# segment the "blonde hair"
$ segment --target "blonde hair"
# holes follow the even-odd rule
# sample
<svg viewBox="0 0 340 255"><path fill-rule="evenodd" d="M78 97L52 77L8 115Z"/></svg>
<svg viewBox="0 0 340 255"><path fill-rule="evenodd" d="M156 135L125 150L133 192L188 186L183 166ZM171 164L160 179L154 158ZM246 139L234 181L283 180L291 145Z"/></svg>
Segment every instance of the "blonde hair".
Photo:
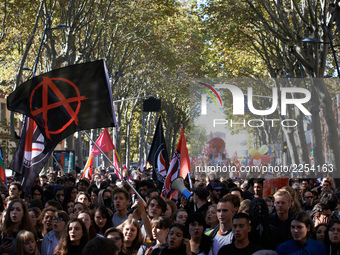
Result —
<svg viewBox="0 0 340 255"><path fill-rule="evenodd" d="M239 208L238 213L242 212L244 209L249 208L251 201L250 199L246 199L244 200L240 203L240 207Z"/></svg>
<svg viewBox="0 0 340 255"><path fill-rule="evenodd" d="M24 249L24 243L30 241L34 241L35 243L35 249L33 254L35 255L39 255L40 254L38 249L37 244L35 240L36 239L34 234L31 232L26 230L22 230L17 234L16 241L16 254L19 255L23 255L25 254Z"/></svg>
<svg viewBox="0 0 340 255"><path fill-rule="evenodd" d="M121 227L123 234L124 232L124 227L127 225L134 225L137 229L137 234L135 238L132 243L132 246L130 247L126 247L126 244L124 240L125 246L125 250L129 250L130 251L132 255L137 254L137 252L139 248L143 241L143 238L141 232L141 228L139 223L136 219L132 218L131 218L129 219L128 219L122 223L122 227Z"/></svg>
<svg viewBox="0 0 340 255"><path fill-rule="evenodd" d="M280 189L273 195L275 199L280 196L283 196L287 198L289 202L292 202L292 198L291 194L286 190L284 189Z"/></svg>
<svg viewBox="0 0 340 255"><path fill-rule="evenodd" d="M290 193L291 197L291 203L292 201L291 209L292 213L294 213L298 212L302 210L301 207L300 203L296 195L296 191L290 186L285 186L281 188L281 189L285 190Z"/></svg>

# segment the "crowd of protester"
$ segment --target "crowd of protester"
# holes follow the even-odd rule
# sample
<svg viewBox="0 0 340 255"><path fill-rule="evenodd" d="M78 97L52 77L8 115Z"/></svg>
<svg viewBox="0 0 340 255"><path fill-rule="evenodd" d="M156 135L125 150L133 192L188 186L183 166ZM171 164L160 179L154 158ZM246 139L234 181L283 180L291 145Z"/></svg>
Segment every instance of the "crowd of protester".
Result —
<svg viewBox="0 0 340 255"><path fill-rule="evenodd" d="M192 179L191 187L187 182L186 187L193 193L189 200L180 194L176 199L168 200L161 197L149 172L129 171L125 170L124 174L131 184L119 180L112 172L96 168L91 180L81 177L74 172L66 174L51 172L46 175L41 175L36 180L30 194L24 194L21 184L8 177L7 187L3 182L0 188L1 193L0 206L0 227L1 231L0 246L0 254L40 254L44 255L61 254L95 254L99 251L101 255L161 255L173 254L180 255L217 255L228 254L232 255L263 254L340 254L340 222L339 218L340 194L331 178L317 179L290 179L289 185L276 190L274 194L264 198L263 187L264 178L239 178L234 180L215 177ZM143 200L133 191L137 190Z"/></svg>

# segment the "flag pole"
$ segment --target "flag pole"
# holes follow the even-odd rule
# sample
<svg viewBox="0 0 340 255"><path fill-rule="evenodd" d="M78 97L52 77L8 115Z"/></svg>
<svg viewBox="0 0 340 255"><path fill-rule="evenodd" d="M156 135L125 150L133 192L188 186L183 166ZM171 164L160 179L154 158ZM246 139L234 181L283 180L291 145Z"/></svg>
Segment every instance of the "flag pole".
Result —
<svg viewBox="0 0 340 255"><path fill-rule="evenodd" d="M96 143L85 130L82 130L82 131L96 147L100 152L109 162L122 177L122 178L131 188L135 193L143 202L146 206L146 203L142 196L138 193L130 182L124 177L123 176L120 170L116 168L114 164L109 158L101 149ZM116 152L117 154L117 151Z"/></svg>

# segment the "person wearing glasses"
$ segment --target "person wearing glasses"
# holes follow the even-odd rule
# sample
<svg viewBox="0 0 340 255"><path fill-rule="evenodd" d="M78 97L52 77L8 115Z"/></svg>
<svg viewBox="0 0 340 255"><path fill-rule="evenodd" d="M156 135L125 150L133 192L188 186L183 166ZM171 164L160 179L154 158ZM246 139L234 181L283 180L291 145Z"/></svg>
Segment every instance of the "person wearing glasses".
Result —
<svg viewBox="0 0 340 255"><path fill-rule="evenodd" d="M289 240L281 244L276 248L276 252L280 255L296 254L321 255L326 255L327 253L324 244L311 238L310 237L314 230L314 225L313 221L311 217L307 212L303 211L298 211L292 218L291 222L290 227L292 238Z"/></svg>
<svg viewBox="0 0 340 255"><path fill-rule="evenodd" d="M54 250L59 242L66 225L69 220L69 215L64 211L57 211L53 217L52 216L52 220L53 230L48 233L43 239L41 249L41 255L52 255Z"/></svg>
<svg viewBox="0 0 340 255"><path fill-rule="evenodd" d="M307 190L304 194L303 199L304 203L302 205L302 210L306 211L307 212L311 215L312 213L313 208L315 204L314 203L314 198L312 192L308 191Z"/></svg>
<svg viewBox="0 0 340 255"><path fill-rule="evenodd" d="M326 248L327 254L332 255L336 254L335 255L340 253L340 220L338 219L333 219L329 224L327 229L326 230L324 241L324 244Z"/></svg>

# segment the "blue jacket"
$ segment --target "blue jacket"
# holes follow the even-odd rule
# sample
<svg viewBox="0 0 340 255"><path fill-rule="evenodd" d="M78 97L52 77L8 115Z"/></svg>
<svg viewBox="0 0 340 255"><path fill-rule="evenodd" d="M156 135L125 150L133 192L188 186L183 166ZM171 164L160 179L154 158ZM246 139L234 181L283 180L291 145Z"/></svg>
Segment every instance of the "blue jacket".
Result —
<svg viewBox="0 0 340 255"><path fill-rule="evenodd" d="M281 244L276 248L276 252L280 255L315 255L327 255L327 253L324 244L318 241L309 238L306 243L302 244L299 243L291 239Z"/></svg>
<svg viewBox="0 0 340 255"><path fill-rule="evenodd" d="M55 235L55 231L53 230L52 230L45 236L44 236L41 247L41 255L52 255L54 250L53 245L53 240Z"/></svg>

